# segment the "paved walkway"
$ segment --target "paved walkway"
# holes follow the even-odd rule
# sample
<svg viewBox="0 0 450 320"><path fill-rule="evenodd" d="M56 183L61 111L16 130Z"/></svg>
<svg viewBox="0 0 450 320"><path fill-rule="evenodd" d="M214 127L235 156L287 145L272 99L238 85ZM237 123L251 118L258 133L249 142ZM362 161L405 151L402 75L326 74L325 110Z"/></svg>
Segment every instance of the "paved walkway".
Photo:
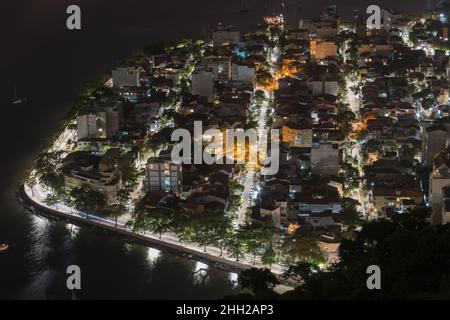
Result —
<svg viewBox="0 0 450 320"><path fill-rule="evenodd" d="M264 265L257 259L255 264L250 263L252 259L250 256L242 258L238 262L224 251L222 257L219 248L211 247L207 247L206 252L203 247L189 243L181 242L176 235L169 233L162 234L162 236L149 232L139 233L133 232L133 230L124 223L119 220L116 227L115 221L111 219L106 218L91 214L80 212L62 203L52 205L45 202L47 194L40 184L33 185L33 191L26 183L23 187L24 194L30 202L37 204L39 207L49 209L51 213L55 211L60 214L72 218L81 219L85 222L113 231L133 237L149 240L162 245L171 247L192 254L200 256L208 260L227 265L235 269L244 270L251 267L264 268L268 268L268 266ZM279 265L272 265L271 271L277 275L281 275L285 269Z"/></svg>

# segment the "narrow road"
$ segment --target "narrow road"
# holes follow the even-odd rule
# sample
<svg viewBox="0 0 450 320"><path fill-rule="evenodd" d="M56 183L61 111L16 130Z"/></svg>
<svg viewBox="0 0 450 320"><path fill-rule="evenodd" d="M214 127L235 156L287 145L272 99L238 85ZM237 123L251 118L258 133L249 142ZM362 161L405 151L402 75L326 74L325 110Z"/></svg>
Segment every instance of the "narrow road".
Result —
<svg viewBox="0 0 450 320"><path fill-rule="evenodd" d="M251 206L252 194L255 188L256 183L255 182L257 178L256 172L258 164L253 162L248 162L247 172L244 179L244 190L242 196L243 202L241 206L237 212L236 223L236 228L244 224L246 220L246 215L247 209ZM266 133L267 129L267 110L269 105L267 101L264 101L260 107L259 105L258 116L258 126L256 130L258 137L258 147L250 146L251 152L258 152L258 150L261 150L261 141L263 141L263 137Z"/></svg>
<svg viewBox="0 0 450 320"><path fill-rule="evenodd" d="M247 170L244 180L244 190L242 196L243 201L241 207L238 209L235 224L237 230L241 225L245 224L247 209L251 206L252 198L252 193L254 192L256 185L256 179L259 178L256 173L258 165L258 158L256 155L256 163L252 162L252 161L248 163ZM250 146L250 152L257 152L262 149L261 146L261 142L267 140L262 138L268 134L269 128L267 128L267 115L269 106L273 108L272 104L273 100L270 92L265 91L266 98L267 97L259 107L257 121L258 125L256 129L258 138L257 148ZM276 47L271 52L267 60L270 63L278 60L279 49ZM275 80L276 67L272 65L272 66L270 71ZM250 159L254 159L251 156Z"/></svg>

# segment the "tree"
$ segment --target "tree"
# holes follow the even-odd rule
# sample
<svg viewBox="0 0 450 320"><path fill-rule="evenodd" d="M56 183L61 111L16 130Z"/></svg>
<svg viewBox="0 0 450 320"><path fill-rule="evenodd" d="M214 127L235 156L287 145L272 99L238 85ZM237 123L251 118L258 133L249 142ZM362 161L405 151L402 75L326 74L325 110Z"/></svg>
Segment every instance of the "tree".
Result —
<svg viewBox="0 0 450 320"><path fill-rule="evenodd" d="M192 242L192 215L188 214L184 212L177 212L176 215L176 219L174 219L172 229L173 227L173 230L176 234L181 242Z"/></svg>
<svg viewBox="0 0 450 320"><path fill-rule="evenodd" d="M74 207L79 211L85 213L89 218L89 211L98 212L105 209L106 205L107 205L106 200L104 194L93 190L86 186L82 186L73 189L70 193L71 202Z"/></svg>
<svg viewBox="0 0 450 320"><path fill-rule="evenodd" d="M53 197L57 197L61 198L64 194L64 179L62 175L56 172L55 168L60 164L63 151L56 151L54 152L47 152L40 155L36 161L34 166L35 172L35 177L39 177L40 182L52 192Z"/></svg>
<svg viewBox="0 0 450 320"><path fill-rule="evenodd" d="M238 260L244 256L244 249L242 240L238 238L240 237L234 236L230 236L226 241L225 246L228 253L236 259L237 262Z"/></svg>
<svg viewBox="0 0 450 320"><path fill-rule="evenodd" d="M262 90L256 90L255 94L255 98L258 103L261 104L262 104L264 100L266 97L266 95L264 91Z"/></svg>
<svg viewBox="0 0 450 320"><path fill-rule="evenodd" d="M46 172L41 175L40 180L52 193L53 197L60 198L65 194L64 189L64 177L60 174L58 174L52 171L53 172Z"/></svg>
<svg viewBox="0 0 450 320"><path fill-rule="evenodd" d="M315 237L308 235L303 235L301 236L297 235L297 236L284 242L282 246L282 250L287 263L290 264L297 262L306 262L316 264L322 263L324 260L323 255L319 246L318 241Z"/></svg>
<svg viewBox="0 0 450 320"><path fill-rule="evenodd" d="M169 141L171 141L171 136L173 129L169 127L164 127L158 132L151 136L148 141L146 146L148 150L155 152L159 149L168 144Z"/></svg>
<svg viewBox="0 0 450 320"><path fill-rule="evenodd" d="M246 252L253 256L253 263L255 263L257 255L261 255L262 256L269 248L273 248L274 241L277 235L276 229L270 224L253 222L254 223L247 223L241 227L238 231L238 236L243 242Z"/></svg>
<svg viewBox="0 0 450 320"><path fill-rule="evenodd" d="M241 238L243 242L244 246L246 252L253 256L253 264L255 263L256 257L259 253L260 255L263 249L261 241L262 235L260 231L251 224L247 223L238 230L239 238Z"/></svg>
<svg viewBox="0 0 450 320"><path fill-rule="evenodd" d="M211 224L210 223L211 233L209 234L210 240L210 244L214 245L220 249L220 256L223 256L223 251L229 238L233 236L232 229L232 224L229 218L220 213L212 218L213 220Z"/></svg>
<svg viewBox="0 0 450 320"><path fill-rule="evenodd" d="M291 265L285 270L283 274L283 278L290 279L291 279L299 283L306 281L311 278L313 274L318 272L319 270L312 264L304 262L298 262L295 264Z"/></svg>
<svg viewBox="0 0 450 320"><path fill-rule="evenodd" d="M317 271L311 274L301 269L295 274L300 274L303 282L294 292L290 292L286 297L298 299L325 299L329 298L340 299L365 299L369 298L386 299L423 299L448 297L449 292L448 287L450 274L448 270L450 258L450 225L436 226L430 226L425 220L429 213L427 209L419 209L411 212L395 215L389 220L382 219L365 223L360 231L356 231L354 239L346 239L341 242L339 253L339 262L326 272ZM366 268L371 265L378 265L382 271L383 279L383 290L367 290L366 283L367 277Z"/></svg>
<svg viewBox="0 0 450 320"><path fill-rule="evenodd" d="M162 42L147 47L144 49L144 53L149 56L157 54L161 54L165 53L172 44L170 43L164 42L166 43Z"/></svg>
<svg viewBox="0 0 450 320"><path fill-rule="evenodd" d="M262 263L265 265L269 265L270 270L273 264L277 262L278 255L277 254L273 247L268 247L264 252L261 258Z"/></svg>
<svg viewBox="0 0 450 320"><path fill-rule="evenodd" d="M196 243L203 247L205 252L208 245L212 244L212 240L211 236L215 233L212 228L214 224L213 220L208 217L196 217L193 223L192 230L192 236L191 240Z"/></svg>
<svg viewBox="0 0 450 320"><path fill-rule="evenodd" d="M229 186L231 191L232 195L239 195L244 191L244 187L242 183L235 179L231 181Z"/></svg>
<svg viewBox="0 0 450 320"><path fill-rule="evenodd" d="M274 295L273 288L279 284L279 282L275 276L271 273L269 269L250 268L241 272L239 275L239 281L241 288L245 289L246 288L252 290L257 298L267 297L268 298L272 295Z"/></svg>
<svg viewBox="0 0 450 320"><path fill-rule="evenodd" d="M350 190L357 188L359 184L359 173L358 169L351 163L347 162L342 165L341 174L342 178L344 179L345 183L347 189Z"/></svg>
<svg viewBox="0 0 450 320"><path fill-rule="evenodd" d="M272 75L269 70L262 68L260 68L257 72L257 78L256 80L258 85L265 88L270 88L275 85L275 81Z"/></svg>
<svg viewBox="0 0 450 320"><path fill-rule="evenodd" d="M34 187L37 183L36 178L35 171L33 171L25 177L24 182L30 187L32 194L33 198L34 196Z"/></svg>
<svg viewBox="0 0 450 320"><path fill-rule="evenodd" d="M176 125L174 126L180 126L182 123L183 118L182 114L179 113L173 109L165 109L161 117L162 124L163 123L167 123L171 121Z"/></svg>
<svg viewBox="0 0 450 320"><path fill-rule="evenodd" d="M140 213L136 219L133 226L134 230L138 232L141 231L147 231L152 232L158 234L160 239L162 238L162 234L170 230L173 222L173 217L168 210L162 209L154 209L147 212Z"/></svg>
<svg viewBox="0 0 450 320"><path fill-rule="evenodd" d="M353 230L361 223L360 212L357 211L357 206L361 204L357 201L351 198L343 198L341 202L342 208L342 210L339 214L343 224L347 229L352 230Z"/></svg>
<svg viewBox="0 0 450 320"><path fill-rule="evenodd" d="M359 142L363 142L368 136L369 133L367 129L363 129L358 132L357 139Z"/></svg>
<svg viewBox="0 0 450 320"><path fill-rule="evenodd" d="M123 203L119 202L117 202L112 208L109 212L109 215L113 218L115 223L115 227L117 227L118 221L118 217L119 217L126 211L126 207Z"/></svg>

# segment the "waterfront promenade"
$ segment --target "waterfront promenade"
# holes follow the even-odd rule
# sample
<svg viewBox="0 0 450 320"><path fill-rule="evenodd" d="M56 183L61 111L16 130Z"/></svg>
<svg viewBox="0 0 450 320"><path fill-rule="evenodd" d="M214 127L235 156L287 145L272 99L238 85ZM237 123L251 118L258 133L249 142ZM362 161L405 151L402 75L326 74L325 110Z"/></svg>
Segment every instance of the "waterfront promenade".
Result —
<svg viewBox="0 0 450 320"><path fill-rule="evenodd" d="M44 201L45 197L45 193L40 184L36 184L32 189L26 183L18 187L17 194L19 200L29 212L52 219L59 220L88 228L114 236L118 236L126 241L139 243L168 251L174 254L186 257L228 271L238 273L243 270L253 267L262 268L269 268L258 261L252 264L250 257L241 258L238 262L234 257L229 256L224 250L222 256L219 248L211 247L204 248L191 243L181 242L175 235L168 233L162 234L161 237L156 234L148 232L137 233L120 218L116 223L114 220L91 214L86 214L78 211L62 203L53 204L49 204ZM284 270L281 265L272 265L271 270L279 279L282 284L277 289L278 292L284 292L291 289L290 285L295 285L285 280L280 277Z"/></svg>

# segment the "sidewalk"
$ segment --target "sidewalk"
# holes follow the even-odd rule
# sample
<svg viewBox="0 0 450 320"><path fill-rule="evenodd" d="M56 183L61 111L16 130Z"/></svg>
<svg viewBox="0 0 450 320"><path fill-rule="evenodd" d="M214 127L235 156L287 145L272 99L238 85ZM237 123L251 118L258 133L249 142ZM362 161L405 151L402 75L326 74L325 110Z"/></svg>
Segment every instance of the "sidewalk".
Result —
<svg viewBox="0 0 450 320"><path fill-rule="evenodd" d="M46 194L39 183L33 186L33 193L29 186L24 183L23 190L25 195L29 201L35 204L39 207L48 209L51 213L56 211L60 214L76 220L82 220L87 223L124 235L139 239L151 241L160 245L172 248L201 257L206 260L225 265L235 270L244 270L252 267L263 268L269 268L260 262L252 264L248 258L243 258L238 262L224 251L222 256L220 256L220 249L213 247L208 247L205 253L204 248L193 244L180 242L176 235L167 233L160 236L149 232L139 233L133 232L131 228L119 220L116 227L113 220L90 214L86 214L73 209L62 203L51 205L45 203L44 200ZM285 269L279 265L272 265L271 271L276 275L280 276Z"/></svg>

